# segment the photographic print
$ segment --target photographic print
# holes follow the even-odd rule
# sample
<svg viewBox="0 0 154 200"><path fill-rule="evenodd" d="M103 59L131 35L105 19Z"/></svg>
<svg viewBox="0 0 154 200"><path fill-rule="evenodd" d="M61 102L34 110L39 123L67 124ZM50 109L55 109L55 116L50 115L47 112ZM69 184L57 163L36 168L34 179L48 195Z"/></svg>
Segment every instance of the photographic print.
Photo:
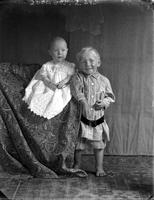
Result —
<svg viewBox="0 0 154 200"><path fill-rule="evenodd" d="M88 200L123 200L127 199L132 200L154 200L154 80L154 61L153 56L154 32L154 1L150 0L1 0L0 5L0 199L11 200L55 200Z"/></svg>

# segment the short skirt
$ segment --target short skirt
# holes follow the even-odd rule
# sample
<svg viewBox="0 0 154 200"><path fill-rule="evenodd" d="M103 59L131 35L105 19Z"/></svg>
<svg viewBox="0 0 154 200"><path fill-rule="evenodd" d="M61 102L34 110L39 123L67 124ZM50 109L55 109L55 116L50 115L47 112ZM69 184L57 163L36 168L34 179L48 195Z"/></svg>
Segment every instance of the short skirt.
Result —
<svg viewBox="0 0 154 200"><path fill-rule="evenodd" d="M106 146L106 142L105 140L97 141L89 140L85 138L79 138L79 140L76 146L76 150L88 150L88 151L96 149L100 149L100 150L105 148Z"/></svg>

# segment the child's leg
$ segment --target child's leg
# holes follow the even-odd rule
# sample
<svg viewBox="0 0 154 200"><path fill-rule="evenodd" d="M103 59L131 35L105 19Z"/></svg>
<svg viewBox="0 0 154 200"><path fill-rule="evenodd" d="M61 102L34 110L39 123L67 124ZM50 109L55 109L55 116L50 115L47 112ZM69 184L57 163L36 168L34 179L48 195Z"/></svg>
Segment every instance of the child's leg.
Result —
<svg viewBox="0 0 154 200"><path fill-rule="evenodd" d="M94 149L95 160L96 164L96 176L104 176L107 174L104 172L103 165L103 161L104 153L104 149Z"/></svg>
<svg viewBox="0 0 154 200"><path fill-rule="evenodd" d="M81 167L81 160L82 154L82 150L75 150L74 160L74 164L73 168L78 169Z"/></svg>

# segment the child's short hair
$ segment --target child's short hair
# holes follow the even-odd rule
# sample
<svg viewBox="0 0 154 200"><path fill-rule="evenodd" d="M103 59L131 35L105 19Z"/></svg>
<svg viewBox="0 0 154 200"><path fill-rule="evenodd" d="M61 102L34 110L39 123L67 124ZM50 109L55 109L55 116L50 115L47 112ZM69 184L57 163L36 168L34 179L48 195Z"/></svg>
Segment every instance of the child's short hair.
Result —
<svg viewBox="0 0 154 200"><path fill-rule="evenodd" d="M49 44L49 49L51 49L53 45L56 41L61 41L66 43L66 47L67 46L67 42L66 41L63 37L58 36L53 38L52 38Z"/></svg>
<svg viewBox="0 0 154 200"><path fill-rule="evenodd" d="M98 63L97 67L100 67L101 63L101 60L100 55L96 49L92 47L84 47L84 49L83 47L79 53L78 53L76 57L78 62L80 63L83 58L90 52L94 52L95 56L96 54L97 63Z"/></svg>

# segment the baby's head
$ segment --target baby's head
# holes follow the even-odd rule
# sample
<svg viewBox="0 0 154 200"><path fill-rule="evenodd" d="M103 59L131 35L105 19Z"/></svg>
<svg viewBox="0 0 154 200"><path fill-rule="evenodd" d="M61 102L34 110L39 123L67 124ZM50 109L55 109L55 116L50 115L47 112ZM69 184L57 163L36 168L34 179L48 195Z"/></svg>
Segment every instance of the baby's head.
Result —
<svg viewBox="0 0 154 200"><path fill-rule="evenodd" d="M80 52L77 55L77 60L79 64L79 71L81 71L85 73L86 74L91 74L97 71L97 68L100 67L101 63L100 55L99 54L97 50L92 47L85 47L83 48L82 48Z"/></svg>
<svg viewBox="0 0 154 200"><path fill-rule="evenodd" d="M68 50L66 41L61 37L55 37L51 42L49 48L48 53L49 51L49 54L55 62L60 62L64 61L67 55Z"/></svg>

